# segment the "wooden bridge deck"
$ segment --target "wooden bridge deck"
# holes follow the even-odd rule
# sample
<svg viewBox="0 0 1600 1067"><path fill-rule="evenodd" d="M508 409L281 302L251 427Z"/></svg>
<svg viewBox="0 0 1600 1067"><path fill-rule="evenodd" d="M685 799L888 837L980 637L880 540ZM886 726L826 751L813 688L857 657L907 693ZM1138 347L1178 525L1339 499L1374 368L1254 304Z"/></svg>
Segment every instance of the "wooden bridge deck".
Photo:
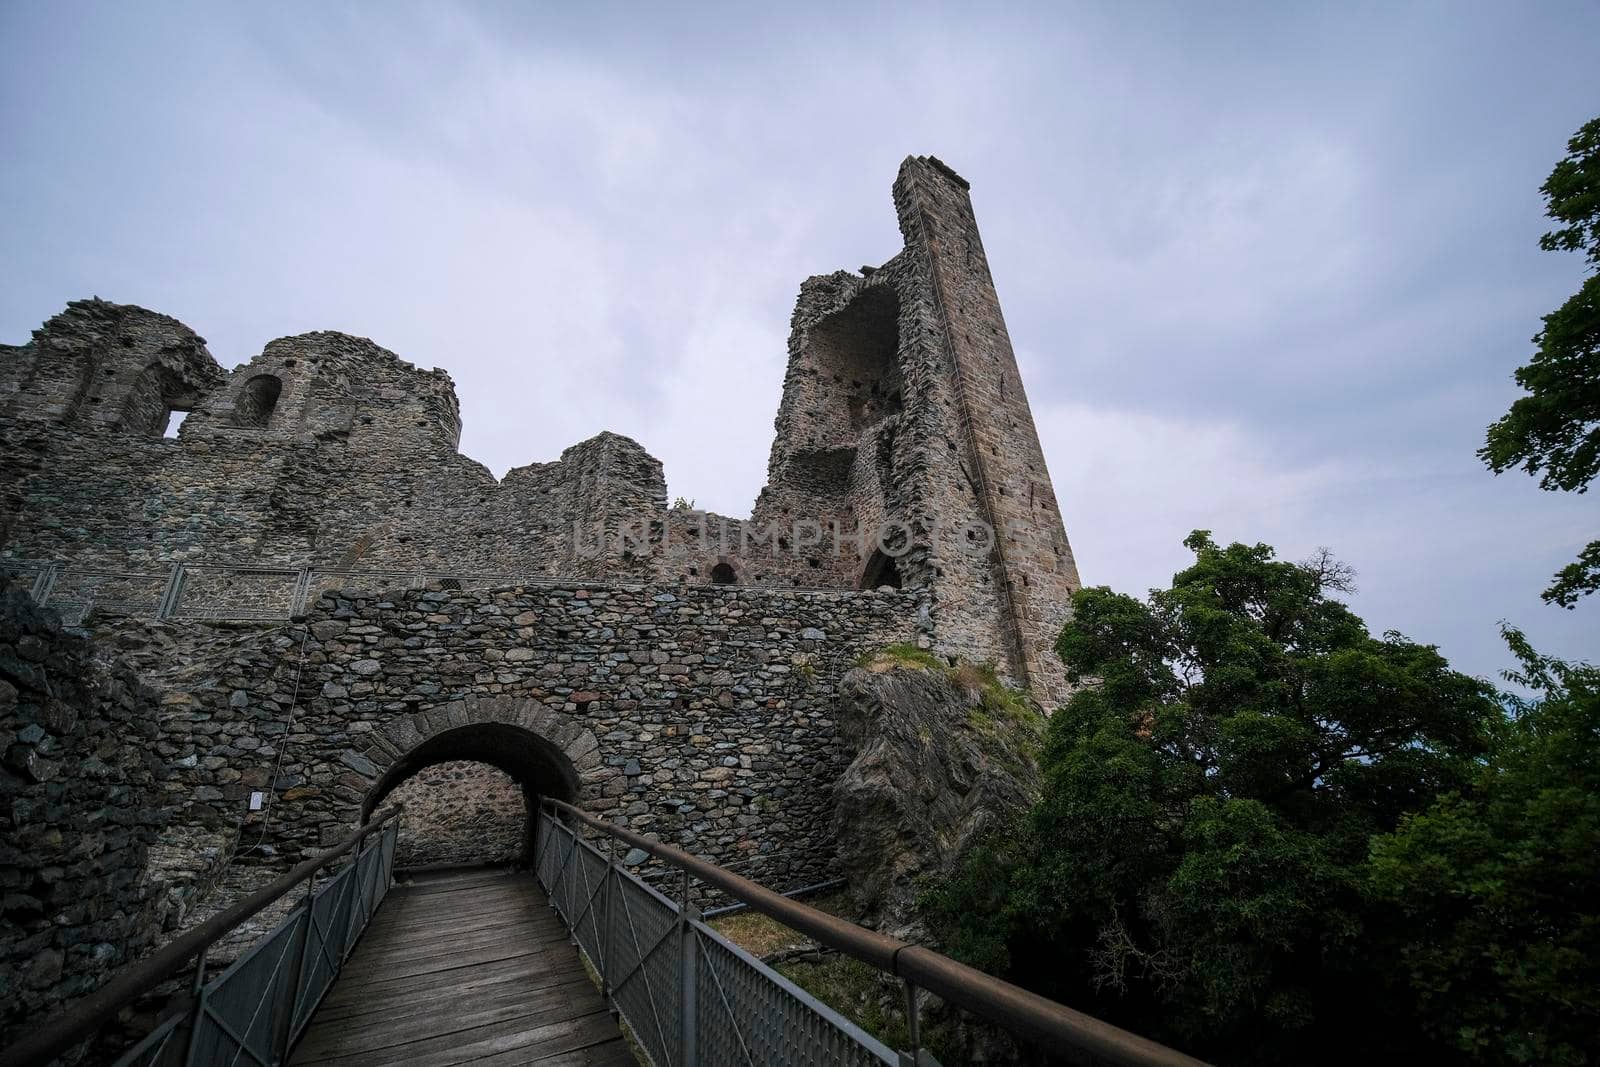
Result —
<svg viewBox="0 0 1600 1067"><path fill-rule="evenodd" d="M541 1064L553 1067L637 1067L635 1059L531 874L477 869L424 875L392 889L294 1052L291 1063L365 1067L388 1064L442 1067L458 1064Z"/></svg>

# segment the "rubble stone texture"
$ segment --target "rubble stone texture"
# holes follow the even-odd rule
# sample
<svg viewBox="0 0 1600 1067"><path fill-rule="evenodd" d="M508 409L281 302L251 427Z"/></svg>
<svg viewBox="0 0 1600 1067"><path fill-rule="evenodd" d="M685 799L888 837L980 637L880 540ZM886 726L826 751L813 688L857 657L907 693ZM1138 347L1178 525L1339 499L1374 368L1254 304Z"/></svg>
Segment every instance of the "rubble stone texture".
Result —
<svg viewBox="0 0 1600 1067"><path fill-rule="evenodd" d="M404 806L394 863L398 869L496 864L525 861L530 828L522 790L511 776L481 762L453 761L424 768L392 792L390 801Z"/></svg>
<svg viewBox="0 0 1600 1067"><path fill-rule="evenodd" d="M97 987L107 973L151 947L166 917L161 887L146 876L148 851L170 818L155 784L165 768L148 746L157 734L157 696L126 667L100 658L88 638L62 632L53 615L35 608L22 592L0 582L0 877L0 1048L22 1023Z"/></svg>
<svg viewBox="0 0 1600 1067"><path fill-rule="evenodd" d="M63 782L127 783L126 802L91 820L75 800L29 799L26 820L11 812L1 870L25 915L41 878L78 879L78 849L116 858L101 889L122 927L54 948L67 962L18 979L38 1004L56 988L88 989L102 956L122 958L137 941L148 896L167 929L216 908L289 863L342 837L400 789L415 795L462 760L487 764L513 779L524 809L546 796L568 799L785 889L838 875L833 790L863 741L838 725L840 681L865 651L898 642L994 667L1050 707L1064 693L1063 669L1050 648L1079 582L963 180L931 156L904 161L892 189L905 247L880 267L811 277L800 286L766 485L743 520L668 507L662 465L631 439L607 432L498 478L456 450L462 423L449 375L415 367L367 339L323 331L275 340L247 364L225 372L191 329L166 315L96 299L73 301L21 346L0 346L0 568L49 577L48 603L65 607L158 692L106 707L79 651L79 729L121 716L137 755L85 733L85 749L30 722L7 750L20 789L57 790L27 768L52 768ZM171 816L160 844L145 851L157 808Z"/></svg>

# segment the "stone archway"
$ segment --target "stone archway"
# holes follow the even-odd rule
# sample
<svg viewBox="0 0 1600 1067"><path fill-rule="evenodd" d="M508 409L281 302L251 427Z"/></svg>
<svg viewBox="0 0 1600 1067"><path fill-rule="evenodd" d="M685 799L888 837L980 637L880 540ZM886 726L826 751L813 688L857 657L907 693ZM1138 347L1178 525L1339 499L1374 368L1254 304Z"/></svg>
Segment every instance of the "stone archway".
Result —
<svg viewBox="0 0 1600 1067"><path fill-rule="evenodd" d="M453 761L475 761L502 770L520 785L529 813L536 811L540 798L548 796L576 804L598 795L606 781L622 773L603 764L594 734L569 716L531 700L467 698L428 710L396 716L377 730L357 772L369 783L362 794L360 820L366 821L395 788L426 767Z"/></svg>

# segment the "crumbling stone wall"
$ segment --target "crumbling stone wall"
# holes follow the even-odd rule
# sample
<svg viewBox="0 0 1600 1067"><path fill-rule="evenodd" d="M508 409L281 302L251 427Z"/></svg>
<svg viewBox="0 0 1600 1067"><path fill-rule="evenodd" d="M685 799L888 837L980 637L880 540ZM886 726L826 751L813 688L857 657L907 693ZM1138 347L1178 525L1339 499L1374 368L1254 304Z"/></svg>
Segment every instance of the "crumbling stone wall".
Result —
<svg viewBox="0 0 1600 1067"><path fill-rule="evenodd" d="M1014 643L1013 679L1031 686L1049 706L1066 695L1064 668L1052 649L1080 580L984 252L967 183L936 158L908 159L897 178L893 192L908 253L922 261L927 293L939 323L939 340L949 362L948 382L955 398L956 453L965 452L960 481L931 483L939 497L934 509L962 507L966 490L975 495L977 512L997 534L989 560L994 608L988 605L980 568L971 568L972 583L943 582L958 603L976 591L983 606L952 612L963 617L955 626L976 649L996 634Z"/></svg>
<svg viewBox="0 0 1600 1067"><path fill-rule="evenodd" d="M766 484L748 521L668 509L661 465L633 440L607 432L571 448L558 461L515 468L500 480L457 452L461 416L447 373L417 368L369 340L326 331L275 340L246 365L224 373L192 330L163 315L97 300L75 301L20 347L0 346L0 423L14 452L0 468L0 562L67 560L80 570L122 574L122 599L154 605L171 564L243 564L403 574L624 579L845 590L885 584L928 589L919 639L942 654L989 662L1053 702L1065 684L1050 647L1078 578L962 178L932 157L911 157L901 167L893 191L905 248L880 267L813 277L804 282L792 317L788 364ZM223 606L293 578L235 574L189 592ZM160 435L172 411L190 411L175 440Z"/></svg>
<svg viewBox="0 0 1600 1067"><path fill-rule="evenodd" d="M149 746L158 734L157 697L129 669L99 657L88 639L62 632L55 617L40 610L20 591L0 581L0 903L0 1046L26 1023L99 986L111 970L136 957L153 942L165 919L163 887L147 875L148 850L169 821L157 783L163 766Z"/></svg>

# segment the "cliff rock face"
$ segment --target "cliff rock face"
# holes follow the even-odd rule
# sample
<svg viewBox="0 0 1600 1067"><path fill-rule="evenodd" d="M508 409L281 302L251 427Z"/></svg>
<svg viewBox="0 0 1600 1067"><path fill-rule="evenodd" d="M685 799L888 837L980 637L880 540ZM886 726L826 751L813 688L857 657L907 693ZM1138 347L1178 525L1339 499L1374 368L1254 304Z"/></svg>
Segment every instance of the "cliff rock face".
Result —
<svg viewBox="0 0 1600 1067"><path fill-rule="evenodd" d="M856 755L836 785L834 826L844 877L863 912L883 933L918 940L924 932L916 911L916 899L926 884L949 873L971 843L994 827L1026 810L1038 797L1039 779L1035 755L1044 720L1024 696L1002 687L982 668L945 668L930 657L879 657L841 679L839 727Z"/></svg>

